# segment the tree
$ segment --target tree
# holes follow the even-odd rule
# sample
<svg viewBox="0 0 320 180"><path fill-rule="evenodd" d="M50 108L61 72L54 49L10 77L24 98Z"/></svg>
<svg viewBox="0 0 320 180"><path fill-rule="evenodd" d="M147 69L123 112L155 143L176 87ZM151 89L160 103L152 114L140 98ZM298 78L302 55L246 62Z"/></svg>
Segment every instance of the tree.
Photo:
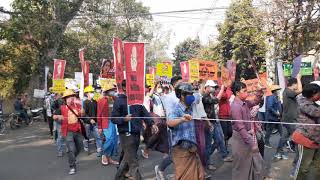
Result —
<svg viewBox="0 0 320 180"><path fill-rule="evenodd" d="M274 41L276 48L275 56L285 61L290 62L295 58L297 54L309 54L310 51L313 50L313 55L319 53L320 49L320 0L267 0L260 0L265 8L261 8L261 13L263 17L264 23L269 37L274 39Z"/></svg>
<svg viewBox="0 0 320 180"><path fill-rule="evenodd" d="M0 50L5 53L5 58L0 60L7 64L12 64L12 69L0 72L10 72L16 76L12 77L4 76L9 73L0 73L0 85L18 84L22 86L17 87L12 94L16 94L25 90L31 78L42 78L45 65L52 67L53 58L67 59L67 65L66 76L73 76L73 72L81 70L78 55L78 49L84 47L86 48L85 58L92 61L91 66L91 72L98 73L101 64L100 60L105 58L112 59L112 37L118 37L126 41L148 41L152 39L152 34L146 33L146 29L145 22L152 20L148 7L143 6L143 4L134 0L72 0L68 1L62 0L15 0L12 5L13 11L7 11L0 7L0 12L11 15L9 19L0 21L0 41L3 42ZM28 47L28 52L23 51L19 48L23 46ZM22 65L27 62L30 62L30 67ZM2 71L6 66L0 66ZM19 66L15 65L11 62L16 62ZM5 89L10 89L8 85Z"/></svg>
<svg viewBox="0 0 320 180"><path fill-rule="evenodd" d="M194 39L188 38L184 41L176 46L175 48L175 52L173 54L174 58L174 74L179 74L180 72L180 63L181 61L185 61L196 57L198 53L201 48L200 40L198 36L197 38Z"/></svg>
<svg viewBox="0 0 320 180"><path fill-rule="evenodd" d="M255 75L251 67L248 57L248 53L254 60L258 69L262 67L265 59L265 54L267 50L265 41L266 39L266 34L263 28L262 19L257 10L252 4L252 0L239 0L233 2L230 6L226 12L226 17L223 23L218 26L219 34L218 41L219 39L219 50L225 63L228 60L232 59L237 61L237 78L243 77L247 79L255 78Z"/></svg>

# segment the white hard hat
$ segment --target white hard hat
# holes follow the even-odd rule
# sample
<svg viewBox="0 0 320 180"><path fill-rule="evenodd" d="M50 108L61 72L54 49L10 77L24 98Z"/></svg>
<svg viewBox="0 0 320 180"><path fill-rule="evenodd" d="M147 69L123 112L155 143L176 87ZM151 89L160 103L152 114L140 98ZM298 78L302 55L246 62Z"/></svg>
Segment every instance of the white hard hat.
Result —
<svg viewBox="0 0 320 180"><path fill-rule="evenodd" d="M320 81L314 81L312 82L311 83L311 84L315 84L319 86L320 86Z"/></svg>
<svg viewBox="0 0 320 180"><path fill-rule="evenodd" d="M210 86L211 87L215 87L219 85L212 80L207 80L207 83L206 81L205 87Z"/></svg>

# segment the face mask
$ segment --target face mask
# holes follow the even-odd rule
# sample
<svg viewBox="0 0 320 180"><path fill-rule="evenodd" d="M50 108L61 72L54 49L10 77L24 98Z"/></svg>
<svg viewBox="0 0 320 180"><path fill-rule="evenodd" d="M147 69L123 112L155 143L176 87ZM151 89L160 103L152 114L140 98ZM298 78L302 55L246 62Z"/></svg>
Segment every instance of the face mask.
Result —
<svg viewBox="0 0 320 180"><path fill-rule="evenodd" d="M187 106L191 106L194 101L195 101L195 97L192 95L188 95L186 96L185 97L185 102Z"/></svg>
<svg viewBox="0 0 320 180"><path fill-rule="evenodd" d="M158 90L157 88L157 93L160 94L163 92L161 88L159 88Z"/></svg>
<svg viewBox="0 0 320 180"><path fill-rule="evenodd" d="M101 90L97 90L97 93L101 93Z"/></svg>
<svg viewBox="0 0 320 180"><path fill-rule="evenodd" d="M248 95L248 93L239 93L239 98L243 101L247 99Z"/></svg>
<svg viewBox="0 0 320 180"><path fill-rule="evenodd" d="M115 97L116 96L116 92L114 91L109 91L108 94L108 96Z"/></svg>
<svg viewBox="0 0 320 180"><path fill-rule="evenodd" d="M215 93L215 89L216 90L213 86L212 88L211 86L210 93Z"/></svg>
<svg viewBox="0 0 320 180"><path fill-rule="evenodd" d="M89 93L88 96L88 98L92 99L94 97L94 93Z"/></svg>

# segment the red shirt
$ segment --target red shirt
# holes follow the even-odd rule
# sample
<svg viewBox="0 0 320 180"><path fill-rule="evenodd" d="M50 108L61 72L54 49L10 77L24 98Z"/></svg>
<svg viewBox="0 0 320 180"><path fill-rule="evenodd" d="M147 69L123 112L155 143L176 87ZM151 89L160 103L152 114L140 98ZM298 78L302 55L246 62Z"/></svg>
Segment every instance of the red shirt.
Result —
<svg viewBox="0 0 320 180"><path fill-rule="evenodd" d="M230 116L230 104L229 100L232 95L232 92L230 88L228 87L224 93L223 94L219 102L219 118L221 118L228 119Z"/></svg>
<svg viewBox="0 0 320 180"><path fill-rule="evenodd" d="M62 105L61 108L61 114L64 118L62 122L61 128L62 136L66 137L68 131L75 132L81 132L81 126L79 121L78 121L75 123L73 123L69 124L68 121L71 116L71 112L72 113L66 105ZM76 104L69 107L75 111L75 113L82 111L81 110L81 106L80 104Z"/></svg>
<svg viewBox="0 0 320 180"><path fill-rule="evenodd" d="M109 102L107 97L102 97L99 101L98 99L97 107L98 107L97 109L98 129L104 129L108 128L108 118L107 118L109 115Z"/></svg>

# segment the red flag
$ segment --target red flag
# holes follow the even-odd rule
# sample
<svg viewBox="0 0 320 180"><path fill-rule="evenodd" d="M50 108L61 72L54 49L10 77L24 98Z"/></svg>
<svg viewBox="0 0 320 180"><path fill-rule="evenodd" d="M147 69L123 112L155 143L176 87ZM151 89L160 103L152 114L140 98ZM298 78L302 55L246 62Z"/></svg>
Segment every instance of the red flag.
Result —
<svg viewBox="0 0 320 180"><path fill-rule="evenodd" d="M89 79L90 65L90 61L86 61L88 60L84 61L82 68L83 78L84 76L84 82L83 80L84 84L84 88L85 87L89 85Z"/></svg>
<svg viewBox="0 0 320 180"><path fill-rule="evenodd" d="M314 80L317 81L319 77L319 68L316 66L314 66L313 70L314 76Z"/></svg>
<svg viewBox="0 0 320 180"><path fill-rule="evenodd" d="M149 74L154 74L155 76L156 72L156 68L154 67L149 67Z"/></svg>
<svg viewBox="0 0 320 180"><path fill-rule="evenodd" d="M84 58L84 54L85 48L81 48L83 49L79 49L79 57L81 65L83 65L84 61L85 61Z"/></svg>
<svg viewBox="0 0 320 180"><path fill-rule="evenodd" d="M54 64L53 79L64 79L64 75L66 62L65 60L55 59L54 60Z"/></svg>
<svg viewBox="0 0 320 180"><path fill-rule="evenodd" d="M229 71L229 77L231 81L235 81L236 71L236 63L232 60L228 60L227 63L227 68Z"/></svg>
<svg viewBox="0 0 320 180"><path fill-rule="evenodd" d="M141 104L145 103L144 102L145 90L145 48L144 43L126 42L128 43L124 43L124 51L126 67L126 91L128 99L128 105Z"/></svg>
<svg viewBox="0 0 320 180"><path fill-rule="evenodd" d="M188 61L183 61L185 62L180 62L180 66L182 78L184 81L188 81L189 79L189 75L190 77L189 72L189 66Z"/></svg>
<svg viewBox="0 0 320 180"><path fill-rule="evenodd" d="M118 91L119 93L123 93L122 84L123 79L124 81L124 67L122 55L122 43L121 39L115 38L113 40L113 51L114 57L115 71L115 75L117 86Z"/></svg>

